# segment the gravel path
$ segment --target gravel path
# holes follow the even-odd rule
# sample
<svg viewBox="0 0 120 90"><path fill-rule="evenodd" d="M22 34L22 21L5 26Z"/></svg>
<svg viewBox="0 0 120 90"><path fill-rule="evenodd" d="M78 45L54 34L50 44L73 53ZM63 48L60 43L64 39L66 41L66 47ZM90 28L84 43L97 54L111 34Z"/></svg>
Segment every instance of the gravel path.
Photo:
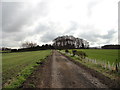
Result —
<svg viewBox="0 0 120 90"><path fill-rule="evenodd" d="M77 65L72 62L62 55L56 51L53 54L52 61L53 59L52 64L52 86L50 87L55 88L107 88L107 86L99 82L99 80L97 78L93 77L83 69L81 68Z"/></svg>
<svg viewBox="0 0 120 90"><path fill-rule="evenodd" d="M58 52L57 51L53 51L53 54L47 58L46 62L45 62L37 67L37 68L29 78L28 76L28 78L24 84L23 84L22 88L107 88L107 86L106 85L101 83L98 79L94 77L89 73L87 72L89 71L84 69L78 65L74 63L66 57Z"/></svg>

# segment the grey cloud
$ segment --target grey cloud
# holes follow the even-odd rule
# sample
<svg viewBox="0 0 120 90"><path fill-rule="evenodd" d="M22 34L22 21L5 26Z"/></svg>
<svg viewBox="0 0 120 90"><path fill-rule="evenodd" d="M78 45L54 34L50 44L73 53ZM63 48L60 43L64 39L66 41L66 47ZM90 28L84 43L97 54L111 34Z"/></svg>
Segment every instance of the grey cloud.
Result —
<svg viewBox="0 0 120 90"><path fill-rule="evenodd" d="M93 7L97 5L98 3L98 1L94 0L96 1L93 1L89 3L88 4L88 16L91 16Z"/></svg>
<svg viewBox="0 0 120 90"><path fill-rule="evenodd" d="M71 20L69 29L64 32L63 34L73 35L75 32L79 27L79 26L76 22L72 21Z"/></svg>
<svg viewBox="0 0 120 90"><path fill-rule="evenodd" d="M14 41L20 41L24 40L27 36L27 34L23 32L19 33L18 35L17 32L13 38Z"/></svg>
<svg viewBox="0 0 120 90"><path fill-rule="evenodd" d="M75 30L79 27L77 23L72 21L71 22L71 26L69 30L72 31L70 30Z"/></svg>
<svg viewBox="0 0 120 90"><path fill-rule="evenodd" d="M26 33L22 32L5 33L3 32L3 34L2 34L2 41L3 41L3 43L4 43L4 41L11 41L11 43L15 41L15 42L18 42L24 40L27 37ZM8 43L9 44L9 43ZM4 45L4 44L3 45Z"/></svg>
<svg viewBox="0 0 120 90"><path fill-rule="evenodd" d="M51 30L42 35L42 37L40 37L40 41L46 43L51 41L57 37L59 35Z"/></svg>
<svg viewBox="0 0 120 90"><path fill-rule="evenodd" d="M41 18L47 14L47 10L45 9L48 9L44 7L46 7L46 4L44 2L38 3L36 7L32 8L29 6L28 6L26 10L24 7L26 4L18 2L17 3L13 2L10 3L6 2L7 3L3 3L2 12L3 10L2 15L3 13L2 17L3 15L2 19L3 18L2 22L3 20L2 24L3 22L3 31L8 32L16 32L22 30L23 27L25 26L29 26L33 24L35 20L36 20L41 17Z"/></svg>
<svg viewBox="0 0 120 90"><path fill-rule="evenodd" d="M118 33L114 30L110 30L109 29L108 34L104 35L100 35L98 31L98 33L96 33L93 31L81 34L79 36L85 39L86 39L91 42L96 43L94 42L100 43L99 40L100 39L104 40L105 44L107 44L111 42L111 39L115 36L112 36L116 33ZM102 42L101 41L101 43L102 43Z"/></svg>
<svg viewBox="0 0 120 90"><path fill-rule="evenodd" d="M13 47L20 46L18 42L9 40L3 40L2 45L2 46L7 47Z"/></svg>
<svg viewBox="0 0 120 90"><path fill-rule="evenodd" d="M41 25L39 29L43 30L45 32L41 34L43 35L40 37L40 42L47 43L51 41L57 37L57 36L62 35L64 34L60 33L57 32L55 23L51 22L49 22L50 26L46 25L42 26L41 28Z"/></svg>
<svg viewBox="0 0 120 90"><path fill-rule="evenodd" d="M0 45L1 47L2 45L2 8L1 7L2 7L0 2Z"/></svg>
<svg viewBox="0 0 120 90"><path fill-rule="evenodd" d="M50 21L53 19L48 19L50 20L46 21L49 15L49 9L48 11L49 5L50 0L41 0L41 2L36 4L36 6L32 7L31 6L21 2L7 2L3 3L2 8L2 23L3 31L2 35L3 41L3 46L10 47L14 47L19 45L19 42L26 40L26 38L30 37L40 36L39 42L41 42L46 43L51 41L58 36L63 35L73 35L77 33L77 35L79 31L76 30L80 30L79 29L83 31L83 33L80 33L79 36L84 39L88 39L86 40L93 42L90 44L95 44L96 41L97 43L99 38L104 40L106 43L110 43L110 39L112 39L114 34L117 32L113 30L109 30L107 35L100 35L99 32L96 32L94 26L90 25L85 25L87 26L81 25L80 25L76 22L74 20L68 23L72 24L68 28L68 30L63 31L60 33L58 33L57 29L59 28L59 24L62 24L58 22ZM94 0L88 4L88 15L91 15L92 8L96 5L97 5L97 1ZM33 30L28 31L26 28L27 27L32 27L33 24L37 22L38 18L40 21L42 18L43 22L41 20L40 22ZM44 19L45 17L45 21ZM47 21L47 25L46 23ZM62 26L61 28L63 28ZM37 38L36 40L38 40Z"/></svg>
<svg viewBox="0 0 120 90"><path fill-rule="evenodd" d="M40 23L35 29L35 32L33 33L41 33L45 31L48 31L50 28L48 25Z"/></svg>
<svg viewBox="0 0 120 90"><path fill-rule="evenodd" d="M2 46L11 47L18 46L18 42L22 41L29 36L33 36L33 34L35 35L42 32L42 30L44 31L46 27L47 30L47 27L43 25L41 25L37 28L40 28L40 30L29 31L25 31L25 27L27 27L32 26L34 22L37 22L35 21L39 18L43 18L46 14L47 16L47 3L44 2L46 1L43 1L39 3L38 2L36 6L31 8L31 6L25 6L28 5L22 2L6 2L2 3L2 42L3 42Z"/></svg>
<svg viewBox="0 0 120 90"><path fill-rule="evenodd" d="M120 45L120 0L118 3L118 39L119 37L118 42Z"/></svg>
<svg viewBox="0 0 120 90"><path fill-rule="evenodd" d="M107 35L103 35L102 38L105 39L111 39L115 33L118 33L114 30L109 30Z"/></svg>
<svg viewBox="0 0 120 90"><path fill-rule="evenodd" d="M17 22L19 18L17 17L18 13L16 12L21 12L20 9L22 4L21 3L11 2L6 2L2 4L2 21L3 31L7 31L5 32L9 31L7 32L16 31L17 31L17 27L19 29L21 28L17 26L19 26L19 23L21 27L22 22L21 24L20 20L19 22Z"/></svg>
<svg viewBox="0 0 120 90"><path fill-rule="evenodd" d="M38 32L41 36L39 40L41 42L45 43L49 43L50 42L58 36L63 35L65 34L63 33L58 32L60 33L58 33L56 25L57 26L60 24L56 23L55 23L51 21L50 20L47 24L43 23L45 24L42 23L39 23L38 27L35 28L35 32L33 32L38 34Z"/></svg>
<svg viewBox="0 0 120 90"><path fill-rule="evenodd" d="M89 41L94 42L96 41L99 36L100 38L99 34L96 34L92 32L93 33L89 32L88 33L84 33L79 35L80 37Z"/></svg>

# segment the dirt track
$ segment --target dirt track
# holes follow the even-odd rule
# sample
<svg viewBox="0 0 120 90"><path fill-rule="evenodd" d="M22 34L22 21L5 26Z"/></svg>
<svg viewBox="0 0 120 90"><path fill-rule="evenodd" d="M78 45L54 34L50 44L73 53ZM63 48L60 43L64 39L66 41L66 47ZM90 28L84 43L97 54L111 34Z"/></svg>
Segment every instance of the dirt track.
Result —
<svg viewBox="0 0 120 90"><path fill-rule="evenodd" d="M52 56L49 56L46 61L47 62L45 62L41 65L38 67L37 68L33 74L29 77L25 83L24 83L22 88L29 88L33 87L38 88L108 88L108 86L104 84L103 84L96 78L92 76L94 75L92 75L86 70L74 63L66 57L56 51L54 51Z"/></svg>

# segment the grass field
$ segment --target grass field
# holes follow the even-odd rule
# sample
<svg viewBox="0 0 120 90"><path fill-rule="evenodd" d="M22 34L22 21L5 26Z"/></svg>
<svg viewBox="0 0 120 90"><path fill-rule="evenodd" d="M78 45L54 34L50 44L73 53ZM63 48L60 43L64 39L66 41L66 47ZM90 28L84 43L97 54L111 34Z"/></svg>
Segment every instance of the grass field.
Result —
<svg viewBox="0 0 120 90"><path fill-rule="evenodd" d="M120 51L120 50L115 49L117 50L113 49L77 49L77 51L82 51L86 52L86 53L88 56L88 58L99 60L103 61L107 61L105 62L109 61L111 65L114 61L115 63L117 58L117 62L120 62L120 56L118 54ZM72 52L72 50L68 50L71 52Z"/></svg>
<svg viewBox="0 0 120 90"><path fill-rule="evenodd" d="M12 52L9 50L4 51L0 50L0 53L8 52Z"/></svg>
<svg viewBox="0 0 120 90"><path fill-rule="evenodd" d="M9 53L3 53L2 56L2 68L3 72L2 70L3 74L3 84L9 81L10 80L15 78L19 75L25 70L23 69L29 68L27 69L32 68L32 66L36 64L37 61L40 61L50 54L51 50L44 50L42 51L37 51L25 52Z"/></svg>
<svg viewBox="0 0 120 90"><path fill-rule="evenodd" d="M105 69L104 65L100 66L102 65L96 64L94 63L89 61L89 62L86 60L87 61L81 60L77 57L74 56L73 58L73 56L69 54L65 54L65 50L62 50L62 53L66 55L67 56L68 56L74 60L76 60L76 61L81 63L89 68L93 69L99 72L112 79L114 79L118 80L120 77L120 67L117 68L119 68L119 72L116 73L115 68L116 66L111 67L113 62L115 63L117 58L119 60L116 62L120 62L120 55L119 57L120 50L114 49L115 50L109 49L75 49L78 51L82 51L86 52L86 53L88 56L88 58L95 59L97 60L95 61L105 61L105 60L110 62L110 64L111 64L109 69L107 66L110 66L108 65L107 64ZM72 51L70 48L69 52L72 53ZM115 71L112 71L113 70Z"/></svg>

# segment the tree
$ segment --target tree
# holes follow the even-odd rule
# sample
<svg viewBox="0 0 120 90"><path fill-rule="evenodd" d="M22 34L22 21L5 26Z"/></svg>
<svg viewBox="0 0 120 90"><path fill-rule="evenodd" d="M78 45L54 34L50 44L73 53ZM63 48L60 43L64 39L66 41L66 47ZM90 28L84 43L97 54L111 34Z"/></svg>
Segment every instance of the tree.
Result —
<svg viewBox="0 0 120 90"><path fill-rule="evenodd" d="M82 44L82 49L86 48L85 47L83 43Z"/></svg>
<svg viewBox="0 0 120 90"><path fill-rule="evenodd" d="M22 43L22 47L25 48L29 48L36 47L38 45L36 43L25 41L27 42Z"/></svg>

